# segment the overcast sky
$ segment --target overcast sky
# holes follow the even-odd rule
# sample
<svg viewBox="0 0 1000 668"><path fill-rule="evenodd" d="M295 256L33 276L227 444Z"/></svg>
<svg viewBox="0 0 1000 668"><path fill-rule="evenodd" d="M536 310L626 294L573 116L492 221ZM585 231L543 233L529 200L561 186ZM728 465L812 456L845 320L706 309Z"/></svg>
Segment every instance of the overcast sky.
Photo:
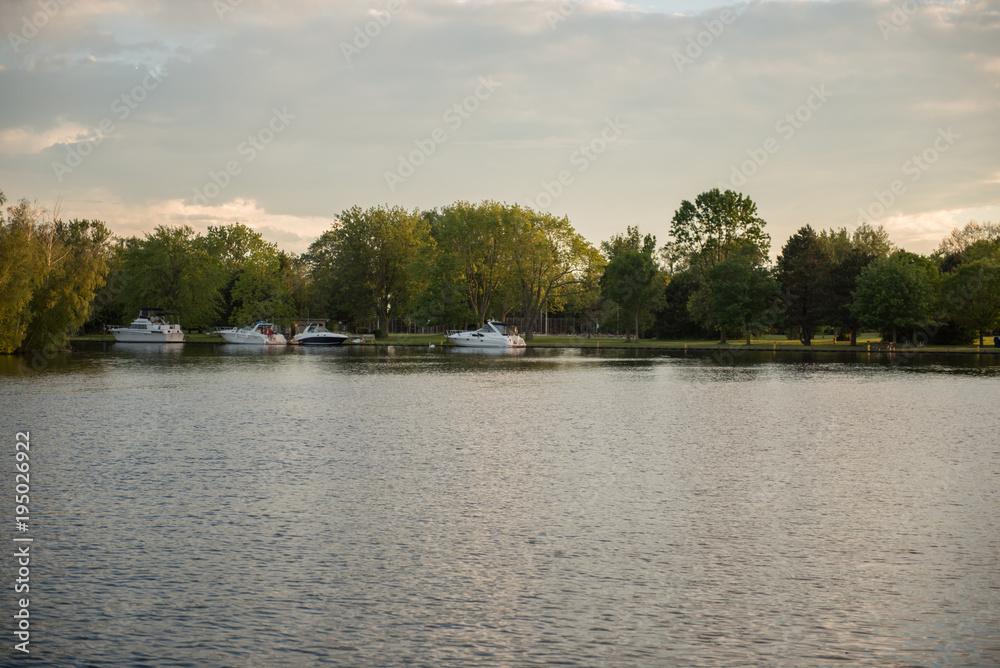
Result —
<svg viewBox="0 0 1000 668"><path fill-rule="evenodd" d="M136 2L91 0L4 0L0 5L0 187L11 200L26 197L50 207L61 199L62 217L102 218L118 235L140 234L161 224L194 226L243 221L286 250L301 252L346 208L387 203L426 210L460 200L517 202L565 216L595 245L632 224L664 241L679 203L713 187L731 187L754 199L778 250L799 226L855 228L861 219L884 225L898 246L929 253L952 227L974 220L1000 222L1000 2L872 1L769 1L724 5L703 0L616 2L612 0L400 0L290 2L242 0Z"/></svg>

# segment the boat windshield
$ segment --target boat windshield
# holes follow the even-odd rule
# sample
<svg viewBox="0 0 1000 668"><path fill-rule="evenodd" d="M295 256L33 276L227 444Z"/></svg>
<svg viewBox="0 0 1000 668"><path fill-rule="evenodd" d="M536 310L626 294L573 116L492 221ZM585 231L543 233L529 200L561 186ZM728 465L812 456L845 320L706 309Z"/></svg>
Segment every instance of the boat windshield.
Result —
<svg viewBox="0 0 1000 668"><path fill-rule="evenodd" d="M488 323L478 331L477 329L477 333L490 334L494 333L494 330L490 323Z"/></svg>

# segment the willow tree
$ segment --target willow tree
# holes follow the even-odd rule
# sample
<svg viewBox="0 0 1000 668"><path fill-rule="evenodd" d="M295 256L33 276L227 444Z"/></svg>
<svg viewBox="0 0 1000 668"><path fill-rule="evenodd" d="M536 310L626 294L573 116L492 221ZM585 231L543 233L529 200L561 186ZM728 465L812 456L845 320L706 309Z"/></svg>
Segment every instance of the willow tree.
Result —
<svg viewBox="0 0 1000 668"><path fill-rule="evenodd" d="M69 332L79 327L87 318L91 300L103 284L107 270L110 233L102 222L76 219L64 223L54 215L46 221L49 212L23 199L8 209L8 214L0 226L0 352L31 351L62 348ZM6 201L0 192L0 205Z"/></svg>

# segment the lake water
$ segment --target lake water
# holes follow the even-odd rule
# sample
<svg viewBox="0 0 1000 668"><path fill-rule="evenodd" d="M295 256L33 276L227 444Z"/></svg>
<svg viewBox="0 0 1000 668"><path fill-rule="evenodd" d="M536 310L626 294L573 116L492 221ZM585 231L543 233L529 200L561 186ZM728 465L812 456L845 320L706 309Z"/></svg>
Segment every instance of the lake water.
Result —
<svg viewBox="0 0 1000 668"><path fill-rule="evenodd" d="M996 358L933 358L890 363L886 357L753 355L733 359L679 354L560 350L491 355L423 348L288 350L189 345L164 348L122 345L92 346L28 372L19 359L0 357L3 584L0 665L105 666L736 666L984 666L1000 664L1000 367ZM31 536L31 655L14 652L13 536ZM14 433L31 430L31 517L29 533L16 534L13 519Z"/></svg>

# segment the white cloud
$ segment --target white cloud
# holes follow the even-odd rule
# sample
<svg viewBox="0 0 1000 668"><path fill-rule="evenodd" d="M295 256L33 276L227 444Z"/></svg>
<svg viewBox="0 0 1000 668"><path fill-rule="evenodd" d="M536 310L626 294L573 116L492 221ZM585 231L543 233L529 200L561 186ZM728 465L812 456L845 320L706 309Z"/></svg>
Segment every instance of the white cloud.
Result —
<svg viewBox="0 0 1000 668"><path fill-rule="evenodd" d="M59 144L69 144L85 138L92 133L90 129L80 124L67 122L63 119L57 126L43 131L39 131L30 126L15 127L0 131L0 153L9 155L38 153L44 149Z"/></svg>
<svg viewBox="0 0 1000 668"><path fill-rule="evenodd" d="M875 192L885 191L911 157L932 145L939 128L952 127L961 137L889 210L902 219L1000 206L996 175L1000 95L995 76L1000 58L1000 5L995 1L920 3L900 30L883 37L878 22L894 10L890 1L754 3L719 31L720 3L640 1L635 11L613 2L583 2L553 25L546 14L560 11L560 0L406 2L387 25L371 29L372 11L386 9L383 1L290 3L245 0L220 20L210 4L156 2L139 11L117 2L72 3L16 55L0 53L0 147L0 179L7 194L49 201L58 196L89 218L104 210L125 216L134 230L179 217L178 202L194 220L257 215L262 226L310 238L335 213L352 205L398 204L409 208L442 206L458 199L532 200L562 169L573 170L574 181L549 205L595 243L635 223L665 240L671 215L680 203L725 180L771 137L781 144L740 188L758 204L777 246L806 222L816 227L852 226ZM90 132L109 115L116 124L115 141L105 143L59 183L50 164L66 157L58 143L71 133ZM171 74L126 120L111 113L109 103L136 87L138 73L160 64ZM573 150L599 133L606 118L620 117L629 128L583 172L570 161ZM448 136L404 183L390 191L384 177L439 128ZM251 162L238 147L265 126L275 106L296 116ZM825 85L833 95L788 137L776 124L805 103L812 87ZM234 159L241 170L203 212L194 210L193 193ZM473 95L480 76L492 76L503 85L453 125L445 115ZM933 224L920 233L898 226L922 252L934 248ZM373 35L348 64L341 48L367 27ZM679 72L674 56L685 51L691 40L701 45L697 56ZM4 3L1 15L16 21L33 3Z"/></svg>

